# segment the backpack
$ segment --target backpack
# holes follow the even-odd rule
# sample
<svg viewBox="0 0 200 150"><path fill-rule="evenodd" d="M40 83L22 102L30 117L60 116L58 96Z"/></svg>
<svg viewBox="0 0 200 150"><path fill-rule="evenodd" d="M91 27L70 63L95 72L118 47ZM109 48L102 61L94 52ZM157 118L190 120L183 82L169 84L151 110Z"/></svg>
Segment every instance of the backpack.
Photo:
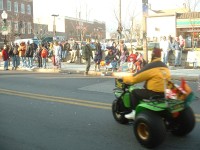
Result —
<svg viewBox="0 0 200 150"><path fill-rule="evenodd" d="M41 57L44 58L45 58L49 55L48 54L46 49L43 49L41 53Z"/></svg>

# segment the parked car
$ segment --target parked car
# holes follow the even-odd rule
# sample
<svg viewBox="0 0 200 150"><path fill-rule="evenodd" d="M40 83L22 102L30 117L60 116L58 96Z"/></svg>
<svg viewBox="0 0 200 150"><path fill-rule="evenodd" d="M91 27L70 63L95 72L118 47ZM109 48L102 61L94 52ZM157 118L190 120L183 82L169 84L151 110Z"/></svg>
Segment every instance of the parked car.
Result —
<svg viewBox="0 0 200 150"><path fill-rule="evenodd" d="M38 46L41 42L40 40L32 38L28 38L30 39L18 39L14 41L15 45L17 42L18 46L21 42L23 42L27 43L29 40L30 43L34 43Z"/></svg>
<svg viewBox="0 0 200 150"><path fill-rule="evenodd" d="M54 38L53 40L53 37L46 37L42 40L42 44L43 43L49 42L47 43L52 42L53 42Z"/></svg>
<svg viewBox="0 0 200 150"><path fill-rule="evenodd" d="M156 48L160 48L160 43L158 42L148 42L147 45L147 49L150 50L151 50L155 47ZM142 50L143 49L143 45L139 45L141 46L137 46L136 49L138 50Z"/></svg>
<svg viewBox="0 0 200 150"><path fill-rule="evenodd" d="M133 40L125 40L125 45L126 45L128 49L133 48L137 46L137 40L135 39L131 39Z"/></svg>
<svg viewBox="0 0 200 150"><path fill-rule="evenodd" d="M160 48L160 43L158 42L148 42L148 45L147 43L148 50L152 50L154 48Z"/></svg>

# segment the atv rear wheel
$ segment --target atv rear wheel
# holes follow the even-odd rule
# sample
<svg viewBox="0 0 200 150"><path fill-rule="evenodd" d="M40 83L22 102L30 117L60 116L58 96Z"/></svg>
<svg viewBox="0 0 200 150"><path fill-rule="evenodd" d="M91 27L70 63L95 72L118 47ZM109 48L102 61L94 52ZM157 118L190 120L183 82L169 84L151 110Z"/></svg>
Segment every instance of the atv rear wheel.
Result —
<svg viewBox="0 0 200 150"><path fill-rule="evenodd" d="M121 124L126 124L130 121L129 120L125 118L125 114L121 114L119 111L120 107L123 107L119 105L121 104L118 103L118 100L114 100L112 104L112 113L115 120Z"/></svg>
<svg viewBox="0 0 200 150"><path fill-rule="evenodd" d="M177 136L184 136L191 132L195 126L195 117L193 112L191 108L192 107L187 107L182 111L181 111L179 116L175 119L172 121L174 121L173 123L173 127L171 133Z"/></svg>
<svg viewBox="0 0 200 150"><path fill-rule="evenodd" d="M140 144L144 146L145 147L149 148L153 148L161 144L164 140L166 136L166 129L163 121L161 117L162 116L160 116L153 112L148 110L144 110L146 111L139 113L136 117L134 125L134 132L136 137Z"/></svg>

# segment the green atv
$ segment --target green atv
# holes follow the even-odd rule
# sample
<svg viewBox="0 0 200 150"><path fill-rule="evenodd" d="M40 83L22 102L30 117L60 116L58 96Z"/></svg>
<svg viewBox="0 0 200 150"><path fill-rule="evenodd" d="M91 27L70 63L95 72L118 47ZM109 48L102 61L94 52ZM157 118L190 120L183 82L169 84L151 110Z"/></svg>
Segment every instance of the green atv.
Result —
<svg viewBox="0 0 200 150"><path fill-rule="evenodd" d="M137 139L140 144L147 148L153 148L161 144L165 139L167 131L169 131L173 134L177 136L184 136L191 132L195 126L195 117L193 111L189 105L193 101L195 97L193 93L190 93L184 101L181 100L153 97L149 99L145 99L141 100L139 104L136 108L136 116L133 125L135 135ZM115 87L114 92L116 99L112 104L112 112L115 120L121 124L126 124L130 121L124 116L132 111L130 101L130 94L134 89L139 88L134 85L128 85L122 82L121 79L115 79L115 83L116 89Z"/></svg>

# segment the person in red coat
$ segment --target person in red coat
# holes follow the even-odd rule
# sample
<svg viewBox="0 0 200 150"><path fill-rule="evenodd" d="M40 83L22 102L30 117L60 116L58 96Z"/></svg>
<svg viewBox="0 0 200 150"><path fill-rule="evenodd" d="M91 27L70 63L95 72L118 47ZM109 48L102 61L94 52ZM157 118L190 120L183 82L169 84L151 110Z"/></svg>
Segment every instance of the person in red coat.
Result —
<svg viewBox="0 0 200 150"><path fill-rule="evenodd" d="M9 70L8 67L9 58L8 51L8 46L4 46L2 49L2 56L4 63L4 70Z"/></svg>
<svg viewBox="0 0 200 150"><path fill-rule="evenodd" d="M134 72L136 68L134 63L135 63L137 58L137 54L135 54L134 55L133 50L130 55L129 55L127 59L129 71L132 72Z"/></svg>

